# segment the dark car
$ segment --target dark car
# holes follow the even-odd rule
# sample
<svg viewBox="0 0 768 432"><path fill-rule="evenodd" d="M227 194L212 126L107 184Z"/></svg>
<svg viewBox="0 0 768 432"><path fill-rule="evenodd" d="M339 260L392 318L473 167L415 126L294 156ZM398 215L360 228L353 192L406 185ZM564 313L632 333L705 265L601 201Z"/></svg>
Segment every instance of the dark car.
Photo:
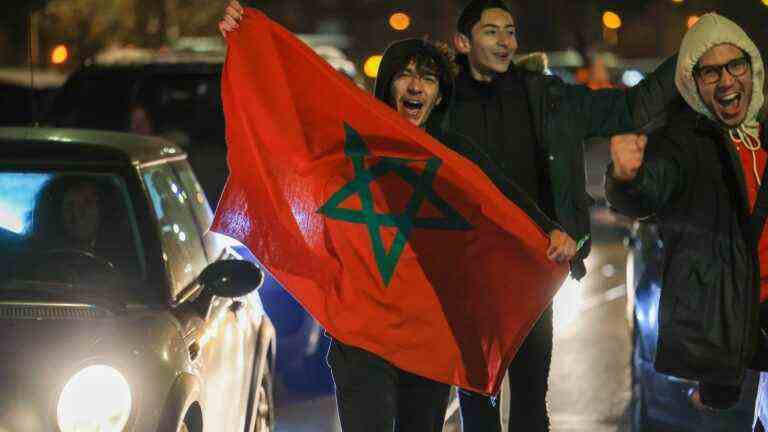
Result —
<svg viewBox="0 0 768 432"><path fill-rule="evenodd" d="M213 214L181 148L165 140L120 133L56 129L0 128L0 247L4 264L0 269L0 332L4 342L0 367L0 431L200 432L273 430L274 421L272 381L276 344L274 328L262 307L256 290L264 278L260 269L237 254L230 239L207 231Z"/></svg>
<svg viewBox="0 0 768 432"><path fill-rule="evenodd" d="M74 127L127 132L161 136L179 145L189 156L189 160L210 202L216 203L226 181L228 173L226 158L225 127L220 92L220 84L223 55L211 54L154 54L146 53L120 53L110 56L121 61L93 61L72 74L55 99L46 118L46 123L57 127ZM333 389L333 383L324 358L329 342L320 325L268 274L260 291L263 303L276 328L280 342L280 356L277 363L277 372L284 383L293 389L312 394L329 394ZM237 251L255 263L255 259L245 247L239 246Z"/></svg>
<svg viewBox="0 0 768 432"><path fill-rule="evenodd" d="M628 240L627 283L629 311L633 334L633 353L631 361L633 384L633 407L632 418L635 431L663 432L672 431L734 432L751 430L758 377L755 373L748 374L743 386L741 399L737 407L715 414L697 409L692 403L691 397L697 390L697 383L656 372L653 365L658 339L658 314L660 295L663 289L661 281L663 242L659 235L658 228L652 221L635 222Z"/></svg>
<svg viewBox="0 0 768 432"><path fill-rule="evenodd" d="M62 85L66 78L64 74L49 70L45 71L36 70L32 74L28 68L20 68L0 68L0 126L28 126L40 121L58 88Z"/></svg>

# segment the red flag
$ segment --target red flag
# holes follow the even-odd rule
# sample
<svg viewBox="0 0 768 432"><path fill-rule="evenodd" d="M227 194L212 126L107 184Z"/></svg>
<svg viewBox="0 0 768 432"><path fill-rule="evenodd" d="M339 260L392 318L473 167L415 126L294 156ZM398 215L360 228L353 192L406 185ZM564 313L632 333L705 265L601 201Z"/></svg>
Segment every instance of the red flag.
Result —
<svg viewBox="0 0 768 432"><path fill-rule="evenodd" d="M505 371L522 342L565 278L567 269L546 260L547 237L522 210L506 198L477 166L438 142L335 71L291 33L254 10L247 10L239 30L230 35L222 86L231 174L220 202L212 230L241 240L286 289L339 341L375 353L401 369L435 380L486 394L497 394Z"/></svg>

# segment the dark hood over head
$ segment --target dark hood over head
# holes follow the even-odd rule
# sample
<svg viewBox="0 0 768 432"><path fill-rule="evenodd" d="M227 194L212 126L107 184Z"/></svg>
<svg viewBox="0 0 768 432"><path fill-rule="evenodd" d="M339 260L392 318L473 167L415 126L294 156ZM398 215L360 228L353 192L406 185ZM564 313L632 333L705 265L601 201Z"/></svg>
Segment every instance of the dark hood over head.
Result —
<svg viewBox="0 0 768 432"><path fill-rule="evenodd" d="M433 113L444 113L452 100L454 87L454 73L456 68L452 56L445 53L432 42L423 39L413 38L398 41L391 44L384 53L375 85L375 97L384 102L391 105L391 84L395 75L407 66L410 59L421 57L431 59L437 64L442 100L440 104L435 107Z"/></svg>

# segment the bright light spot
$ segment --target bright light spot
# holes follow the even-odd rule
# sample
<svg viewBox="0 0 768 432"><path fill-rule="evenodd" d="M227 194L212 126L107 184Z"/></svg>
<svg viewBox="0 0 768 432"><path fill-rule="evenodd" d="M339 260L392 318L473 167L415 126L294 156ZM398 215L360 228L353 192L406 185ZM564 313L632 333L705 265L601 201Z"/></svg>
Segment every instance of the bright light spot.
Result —
<svg viewBox="0 0 768 432"><path fill-rule="evenodd" d="M622 83L628 87L633 87L641 82L644 78L643 74L639 71L630 69L625 71L622 76Z"/></svg>
<svg viewBox="0 0 768 432"><path fill-rule="evenodd" d="M616 269L613 265L609 264L605 264L601 269L601 272L604 277L609 278L613 277L616 273Z"/></svg>
<svg viewBox="0 0 768 432"><path fill-rule="evenodd" d="M177 224L173 224L172 228L174 233L178 234L180 231L180 226Z"/></svg>
<svg viewBox="0 0 768 432"><path fill-rule="evenodd" d="M24 222L21 217L18 213L6 208L1 202L0 205L0 228L9 230L17 234L22 234L24 230Z"/></svg>
<svg viewBox="0 0 768 432"><path fill-rule="evenodd" d="M182 231L178 233L178 237L181 242L182 242L186 241L186 237L187 239L185 232Z"/></svg>
<svg viewBox="0 0 768 432"><path fill-rule="evenodd" d="M382 59L382 55L373 55L366 60L364 64L364 71L365 75L371 78L377 78Z"/></svg>
<svg viewBox="0 0 768 432"><path fill-rule="evenodd" d="M61 44L56 46L53 50L51 54L51 62L54 64L63 64L68 59L69 55L68 49L67 49L66 45Z"/></svg>
<svg viewBox="0 0 768 432"><path fill-rule="evenodd" d="M768 0L762 0L762 4L766 6L768 6Z"/></svg>
<svg viewBox="0 0 768 432"><path fill-rule="evenodd" d="M411 18L407 14L400 12L392 14L389 20L389 23L392 28L396 30L401 31L405 30L410 27L411 22Z"/></svg>
<svg viewBox="0 0 768 432"><path fill-rule="evenodd" d="M687 26L689 29L693 27L698 21L700 17L696 15L691 15L693 16L689 16L687 20ZM764 0L764 1L768 1L768 0Z"/></svg>
<svg viewBox="0 0 768 432"><path fill-rule="evenodd" d="M617 13L610 11L606 11L603 15L603 23L606 28L615 30L622 26L622 21L620 17Z"/></svg>
<svg viewBox="0 0 768 432"><path fill-rule="evenodd" d="M566 329L578 316L581 311L582 303L582 285L577 281L573 279L569 276L564 283L555 297L553 305L554 321L554 327L555 335Z"/></svg>
<svg viewBox="0 0 768 432"><path fill-rule="evenodd" d="M41 189L51 178L52 174L34 173L25 173L3 172L0 176L0 231L8 230L16 234L25 234L29 227L28 220L35 206L37 195Z"/></svg>
<svg viewBox="0 0 768 432"><path fill-rule="evenodd" d="M174 194L177 194L179 190L178 186L175 183L171 183L171 189Z"/></svg>
<svg viewBox="0 0 768 432"><path fill-rule="evenodd" d="M672 0L672 2L678 4L683 3L684 0Z"/></svg>
<svg viewBox="0 0 768 432"><path fill-rule="evenodd" d="M71 378L62 391L57 407L58 423L62 432L94 431L107 432L120 432L124 430L131 413L132 400L130 387L124 376L114 368L102 365L96 365L84 369Z"/></svg>

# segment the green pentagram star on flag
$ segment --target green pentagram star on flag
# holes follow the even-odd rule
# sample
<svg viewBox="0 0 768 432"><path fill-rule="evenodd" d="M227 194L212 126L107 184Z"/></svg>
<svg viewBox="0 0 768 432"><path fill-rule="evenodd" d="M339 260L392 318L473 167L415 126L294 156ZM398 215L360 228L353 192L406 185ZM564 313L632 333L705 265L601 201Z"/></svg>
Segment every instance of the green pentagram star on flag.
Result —
<svg viewBox="0 0 768 432"><path fill-rule="evenodd" d="M472 230L470 223L437 194L431 186L442 163L438 158L430 158L421 174L408 166L418 161L396 158L381 158L374 164L366 169L365 159L370 153L364 140L352 127L345 123L345 153L352 161L355 171L355 177L332 196L318 211L329 218L367 226L371 240L376 263L384 284L388 285L413 229L454 230ZM396 174L413 188L413 193L409 199L404 212L399 213L377 213L372 196L371 183L390 172ZM380 227L392 227L397 229L397 233L389 251L386 251L381 233ZM419 217L418 212L425 200L430 202L444 217ZM340 203L357 194L362 204L362 210L341 208Z"/></svg>

